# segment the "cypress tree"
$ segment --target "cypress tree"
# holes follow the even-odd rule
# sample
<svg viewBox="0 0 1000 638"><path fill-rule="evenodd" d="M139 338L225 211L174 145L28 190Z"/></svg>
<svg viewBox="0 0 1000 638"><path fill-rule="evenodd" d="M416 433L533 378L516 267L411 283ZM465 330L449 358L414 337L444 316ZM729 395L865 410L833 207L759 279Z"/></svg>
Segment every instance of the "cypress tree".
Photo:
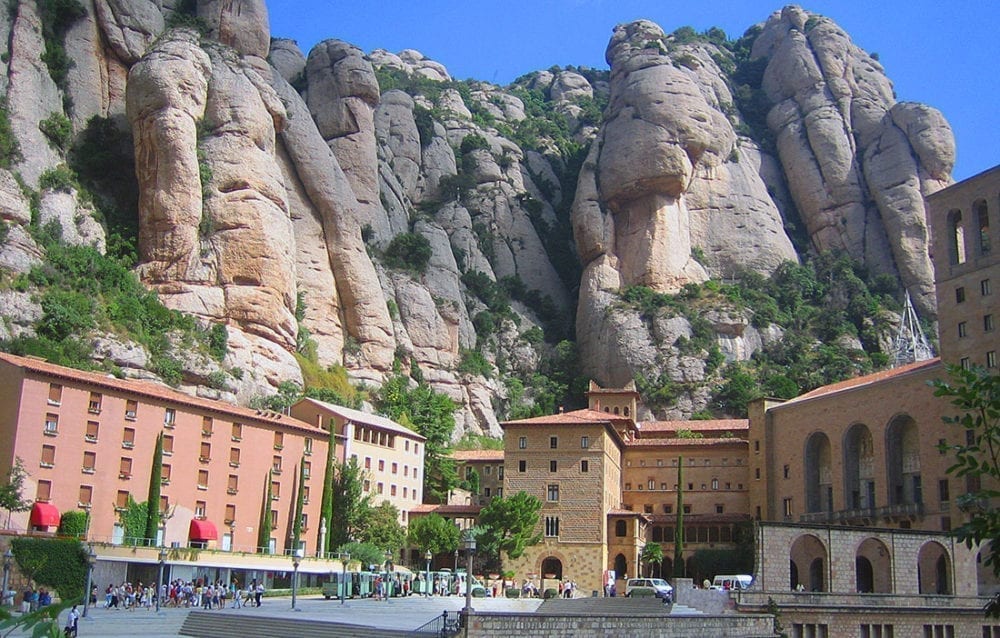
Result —
<svg viewBox="0 0 1000 638"><path fill-rule="evenodd" d="M326 461L322 490L322 496L320 514L321 520L317 530L317 546L324 554L331 551L332 536L330 532L333 524L333 486L335 467L335 438L333 432L333 425L331 421ZM326 539L322 538L323 521L327 532ZM322 544L327 546L319 546Z"/></svg>
<svg viewBox="0 0 1000 638"><path fill-rule="evenodd" d="M272 471L268 470L265 481L258 531L258 535L257 544L259 553L269 554L271 530L271 509L272 493L271 489L272 477Z"/></svg>
<svg viewBox="0 0 1000 638"><path fill-rule="evenodd" d="M302 518L304 503L304 477L303 473L305 460L305 455L301 458L297 473L297 483L296 498L294 510L294 519L292 523L292 538L291 549L293 553L299 548L301 538L302 524Z"/></svg>
<svg viewBox="0 0 1000 638"><path fill-rule="evenodd" d="M683 475L683 456L678 457L677 496L677 522L675 534L673 574L674 578L678 578L683 577L685 572L683 558L684 532Z"/></svg>
<svg viewBox="0 0 1000 638"><path fill-rule="evenodd" d="M159 512L162 475L163 449L163 434L161 431L157 437L153 456L152 467L147 500L147 514L145 530L145 536L151 546L155 544L159 529L160 519L160 510Z"/></svg>

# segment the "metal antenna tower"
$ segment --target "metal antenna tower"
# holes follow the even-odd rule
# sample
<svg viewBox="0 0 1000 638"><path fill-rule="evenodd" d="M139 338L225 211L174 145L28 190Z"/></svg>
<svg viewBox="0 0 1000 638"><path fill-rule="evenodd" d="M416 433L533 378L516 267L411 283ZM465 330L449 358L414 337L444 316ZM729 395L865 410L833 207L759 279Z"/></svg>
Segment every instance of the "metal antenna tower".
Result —
<svg viewBox="0 0 1000 638"><path fill-rule="evenodd" d="M906 292L904 309L898 332L894 340L891 355L893 367L929 359L935 355L923 332L918 320L908 291Z"/></svg>

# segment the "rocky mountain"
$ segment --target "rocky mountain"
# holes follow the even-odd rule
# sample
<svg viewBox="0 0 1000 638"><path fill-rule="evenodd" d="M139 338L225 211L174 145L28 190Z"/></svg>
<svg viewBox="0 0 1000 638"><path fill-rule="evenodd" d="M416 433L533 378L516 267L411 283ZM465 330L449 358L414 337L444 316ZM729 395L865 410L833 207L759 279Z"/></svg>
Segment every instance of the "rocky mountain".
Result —
<svg viewBox="0 0 1000 638"><path fill-rule="evenodd" d="M0 301L5 309L0 338L8 348L72 360L68 343L76 343L77 360L128 376L163 379L189 392L246 403L283 387L316 384L318 376L336 372L370 388L403 373L458 402L456 437L464 433L499 435L498 418L556 407L577 378L619 385L638 380L652 397L643 414L676 417L727 409L713 399L728 369L784 341L787 330L759 309L725 295L703 295L683 311L669 310L671 296L753 275L762 278L817 255L844 253L863 271L910 293L921 314L932 322L935 310L923 196L949 184L955 144L944 116L928 106L897 102L883 68L830 20L790 5L732 41L716 28L701 35L686 27L669 34L647 20L615 27L606 53L610 71L555 68L526 75L507 87L452 79L445 67L414 50L365 52L343 40L326 40L304 54L292 40L273 38L261 0L18 0L0 21L9 49L0 60L6 103L0 123ZM96 259L66 246L88 247L132 271L156 298L78 266ZM828 335L847 350L876 352L893 326L887 315L865 335ZM656 299L656 312L634 301Z"/></svg>

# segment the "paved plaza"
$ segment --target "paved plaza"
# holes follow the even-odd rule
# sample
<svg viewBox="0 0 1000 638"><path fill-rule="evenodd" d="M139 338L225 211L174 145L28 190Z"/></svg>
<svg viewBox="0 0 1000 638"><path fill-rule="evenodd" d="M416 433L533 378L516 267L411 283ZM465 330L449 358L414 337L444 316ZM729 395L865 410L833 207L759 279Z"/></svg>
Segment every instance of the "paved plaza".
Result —
<svg viewBox="0 0 1000 638"><path fill-rule="evenodd" d="M455 614L464 607L465 601L462 597L424 597L415 595L407 598L391 599L387 602L370 599L347 600L343 605L339 600L326 600L320 596L300 597L297 602L298 611L292 611L290 597L265 598L260 608L226 609L211 612L222 614L236 614L249 620L257 616L325 621L399 630L413 630L441 615L444 610ZM112 637L141 636L145 638L173 638L178 636L189 609L164 608L160 613L139 609L133 611L97 608L90 610L86 619L80 619L80 637ZM507 599L473 598L473 608L484 611L534 612L542 601L538 599ZM11 636L29 636L27 632ZM59 618L64 624L66 613Z"/></svg>

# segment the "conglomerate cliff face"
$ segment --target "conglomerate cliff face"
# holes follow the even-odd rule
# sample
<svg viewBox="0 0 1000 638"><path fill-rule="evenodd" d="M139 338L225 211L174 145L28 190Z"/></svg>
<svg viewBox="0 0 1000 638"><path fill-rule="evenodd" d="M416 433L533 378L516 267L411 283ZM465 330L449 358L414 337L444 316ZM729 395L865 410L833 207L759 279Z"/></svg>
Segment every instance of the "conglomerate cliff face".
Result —
<svg viewBox="0 0 1000 638"><path fill-rule="evenodd" d="M641 377L682 382L688 391L658 416L686 416L706 407L711 377L703 354L677 347L693 330L684 316L649 319L619 300L623 291L638 285L663 294L748 269L766 275L804 250L841 250L902 282L926 317L933 317L934 304L923 196L949 183L955 145L942 114L924 105L897 103L881 67L831 21L788 6L746 35L743 58L717 40L680 38L645 20L615 27L606 53L611 72L556 68L529 74L508 87L453 80L445 67L414 50L365 52L339 39L323 41L305 55L293 41L271 38L265 2L200 0L191 6L142 0L86 0L73 15L59 16L65 30L44 36L38 3L24 0L0 18L11 51L0 67L12 132L23 156L0 172L1 267L6 274L26 273L46 258L30 233L32 201L13 177L38 193L37 219L60 224L64 241L105 249L107 226L76 187L55 187L41 177L72 157L43 132L56 115L67 119L78 142L101 123L131 142L120 171L136 179L137 275L167 306L228 329L228 350L221 364L183 355L183 390L243 402L288 381L302 385L301 360L345 367L352 379L376 386L403 369L459 402L457 437L465 432L499 435L498 414L542 394L535 375L576 341L577 372L610 386ZM727 361L744 360L780 334L752 326L747 313L723 305L704 314ZM95 355L132 376L156 377L144 349L113 334L87 334ZM9 311L0 339L31 335L42 312L31 291L4 288L0 300ZM38 61L55 36L73 63L62 76ZM802 223L806 233L797 253L787 228ZM760 113L750 114L743 84L750 84Z"/></svg>

